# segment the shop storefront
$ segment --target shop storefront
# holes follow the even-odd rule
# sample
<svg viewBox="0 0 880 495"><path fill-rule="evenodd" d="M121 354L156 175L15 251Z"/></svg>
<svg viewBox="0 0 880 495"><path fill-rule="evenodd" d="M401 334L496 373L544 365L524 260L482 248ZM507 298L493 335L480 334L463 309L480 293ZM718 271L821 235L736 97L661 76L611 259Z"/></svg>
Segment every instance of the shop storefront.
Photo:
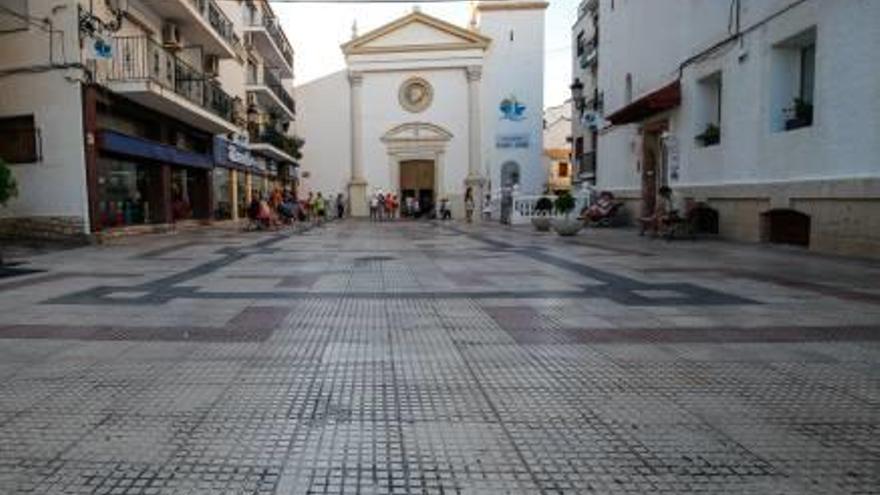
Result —
<svg viewBox="0 0 880 495"><path fill-rule="evenodd" d="M214 139L214 187L213 208L214 218L218 220L226 220L240 218L244 218L247 206L247 173L257 165L248 147L247 135L235 135L232 140L219 136Z"/></svg>
<svg viewBox="0 0 880 495"><path fill-rule="evenodd" d="M165 224L192 219L205 220L210 219L212 188L211 181L212 160L210 156L114 131L101 131L98 140L100 151L97 163L97 187L93 200L97 202L98 230L150 224Z"/></svg>

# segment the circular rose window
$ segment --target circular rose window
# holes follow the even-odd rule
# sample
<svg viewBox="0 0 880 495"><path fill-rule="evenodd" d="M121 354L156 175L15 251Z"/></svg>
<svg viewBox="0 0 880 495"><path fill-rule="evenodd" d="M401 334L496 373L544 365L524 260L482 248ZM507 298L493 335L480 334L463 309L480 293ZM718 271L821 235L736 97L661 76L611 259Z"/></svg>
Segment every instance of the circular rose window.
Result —
<svg viewBox="0 0 880 495"><path fill-rule="evenodd" d="M408 111L415 113L422 112L430 106L433 98L433 88L427 81L421 78L411 78L404 82L399 91L399 98L401 106Z"/></svg>

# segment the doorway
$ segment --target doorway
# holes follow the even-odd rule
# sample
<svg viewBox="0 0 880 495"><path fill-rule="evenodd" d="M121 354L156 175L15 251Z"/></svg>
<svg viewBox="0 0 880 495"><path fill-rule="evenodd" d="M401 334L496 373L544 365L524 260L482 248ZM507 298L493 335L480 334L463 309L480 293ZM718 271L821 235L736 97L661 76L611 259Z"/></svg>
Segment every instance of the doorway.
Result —
<svg viewBox="0 0 880 495"><path fill-rule="evenodd" d="M407 204L408 198L418 199L419 204L419 211L424 212L431 211L434 205L435 199L435 162L432 160L408 160L400 162L400 182L401 200L402 204Z"/></svg>
<svg viewBox="0 0 880 495"><path fill-rule="evenodd" d="M656 207L658 189L664 185L661 172L663 168L663 157L661 143L661 135L666 129L666 123L662 122L650 126L646 126L643 130L642 147L641 191L642 201L642 217L652 216Z"/></svg>

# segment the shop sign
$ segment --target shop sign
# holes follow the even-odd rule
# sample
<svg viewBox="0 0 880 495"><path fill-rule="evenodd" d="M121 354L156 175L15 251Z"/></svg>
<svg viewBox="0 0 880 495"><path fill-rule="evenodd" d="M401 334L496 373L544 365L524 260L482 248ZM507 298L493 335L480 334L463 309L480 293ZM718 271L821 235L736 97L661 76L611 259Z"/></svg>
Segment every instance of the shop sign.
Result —
<svg viewBox="0 0 880 495"><path fill-rule="evenodd" d="M249 137L245 134L235 134L232 141L229 141L228 152L228 159L232 162L240 164L249 167L256 167L256 162L249 150Z"/></svg>
<svg viewBox="0 0 880 495"><path fill-rule="evenodd" d="M496 148L501 149L528 149L530 146L530 138L529 134L501 134L496 136Z"/></svg>

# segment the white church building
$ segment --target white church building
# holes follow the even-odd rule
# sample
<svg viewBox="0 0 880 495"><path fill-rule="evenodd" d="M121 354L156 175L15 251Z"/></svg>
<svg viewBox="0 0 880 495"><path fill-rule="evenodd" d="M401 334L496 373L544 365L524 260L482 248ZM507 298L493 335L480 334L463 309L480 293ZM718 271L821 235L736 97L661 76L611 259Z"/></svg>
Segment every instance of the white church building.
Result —
<svg viewBox="0 0 880 495"><path fill-rule="evenodd" d="M352 216L366 216L369 196L380 190L398 194L400 198L418 197L423 204L447 198L455 216L461 218L466 190L471 187L478 204L486 194L517 185L521 192L539 192L545 181L542 165L542 144L545 2L478 2L469 27L461 27L417 11L362 35L356 35L342 46L348 68L296 88L299 105L297 131L307 142L301 166L301 193L345 194Z"/></svg>

